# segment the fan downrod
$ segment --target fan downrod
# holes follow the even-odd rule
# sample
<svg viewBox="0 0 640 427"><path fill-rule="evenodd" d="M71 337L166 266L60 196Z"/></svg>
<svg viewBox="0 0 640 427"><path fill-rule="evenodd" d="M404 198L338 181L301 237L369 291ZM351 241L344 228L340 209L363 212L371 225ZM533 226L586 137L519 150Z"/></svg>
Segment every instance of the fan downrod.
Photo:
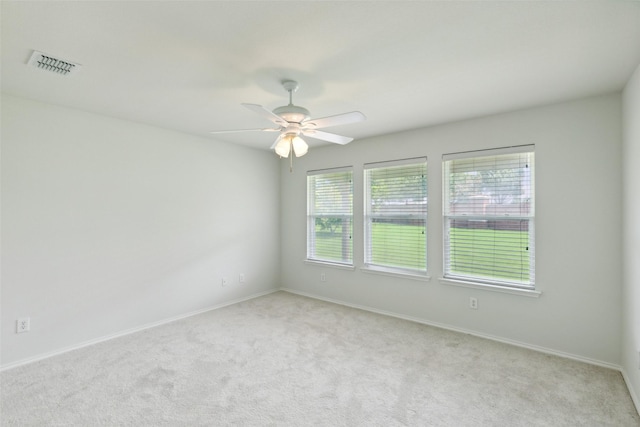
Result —
<svg viewBox="0 0 640 427"><path fill-rule="evenodd" d="M279 107L273 110L273 113L290 123L294 123L301 124L305 120L310 119L310 112L305 108L293 105L292 99L292 95L299 87L298 83L293 80L283 80L282 83L283 87L289 92L289 105Z"/></svg>

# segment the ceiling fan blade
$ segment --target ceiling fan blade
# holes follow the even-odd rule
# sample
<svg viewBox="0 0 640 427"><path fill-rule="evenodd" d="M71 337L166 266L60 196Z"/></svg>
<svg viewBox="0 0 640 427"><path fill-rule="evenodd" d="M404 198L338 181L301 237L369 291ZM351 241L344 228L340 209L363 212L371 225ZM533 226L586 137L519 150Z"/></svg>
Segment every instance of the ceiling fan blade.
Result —
<svg viewBox="0 0 640 427"><path fill-rule="evenodd" d="M366 118L364 114L358 111L352 111L354 112L345 113L327 117L315 119L310 119L304 122L303 121L303 126L315 129L334 126L349 124L359 122L366 120Z"/></svg>
<svg viewBox="0 0 640 427"><path fill-rule="evenodd" d="M258 129L246 129L232 130L228 130L210 131L211 135L212 134L235 133L244 132L263 131L268 132L278 132L281 130L279 129L264 128L260 128Z"/></svg>
<svg viewBox="0 0 640 427"><path fill-rule="evenodd" d="M314 138L342 145L344 145L352 141L353 138L326 132L311 129L302 131L303 135Z"/></svg>
<svg viewBox="0 0 640 427"><path fill-rule="evenodd" d="M268 120L280 126L286 127L289 123L287 121L260 105L254 104L243 103L242 105L252 111L262 116Z"/></svg>

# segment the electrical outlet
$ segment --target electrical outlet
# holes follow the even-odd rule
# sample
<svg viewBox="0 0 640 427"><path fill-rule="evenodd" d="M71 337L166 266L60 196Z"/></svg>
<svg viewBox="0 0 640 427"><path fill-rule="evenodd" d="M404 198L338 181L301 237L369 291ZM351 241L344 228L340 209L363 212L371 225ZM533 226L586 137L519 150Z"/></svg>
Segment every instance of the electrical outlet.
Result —
<svg viewBox="0 0 640 427"><path fill-rule="evenodd" d="M478 301L476 297L470 297L469 302L469 308L472 309L478 309Z"/></svg>
<svg viewBox="0 0 640 427"><path fill-rule="evenodd" d="M241 283L245 283L245 275L246 274L242 273L240 274L239 275L238 282Z"/></svg>
<svg viewBox="0 0 640 427"><path fill-rule="evenodd" d="M25 318L21 318L17 319L16 333L22 333L29 332L30 330L30 318L28 317L23 317Z"/></svg>
<svg viewBox="0 0 640 427"><path fill-rule="evenodd" d="M326 276L324 272L321 272L320 277L321 282L326 282Z"/></svg>
<svg viewBox="0 0 640 427"><path fill-rule="evenodd" d="M227 286L228 282L226 277L223 277L221 280L221 286L223 287Z"/></svg>

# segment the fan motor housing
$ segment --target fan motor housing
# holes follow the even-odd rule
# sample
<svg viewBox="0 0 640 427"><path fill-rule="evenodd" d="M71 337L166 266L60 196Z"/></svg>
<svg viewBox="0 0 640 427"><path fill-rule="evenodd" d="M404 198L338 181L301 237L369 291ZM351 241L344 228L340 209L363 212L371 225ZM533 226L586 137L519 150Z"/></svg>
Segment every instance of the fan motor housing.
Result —
<svg viewBox="0 0 640 427"><path fill-rule="evenodd" d="M273 113L281 117L288 122L293 123L301 123L305 120L310 119L310 112L305 108L293 105L288 105L276 108Z"/></svg>

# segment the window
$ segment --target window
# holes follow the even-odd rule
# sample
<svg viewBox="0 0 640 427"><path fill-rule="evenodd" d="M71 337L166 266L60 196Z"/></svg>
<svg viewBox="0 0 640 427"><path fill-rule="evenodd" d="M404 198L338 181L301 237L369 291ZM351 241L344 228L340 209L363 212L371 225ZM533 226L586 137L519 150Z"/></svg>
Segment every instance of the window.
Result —
<svg viewBox="0 0 640 427"><path fill-rule="evenodd" d="M375 269L414 273L426 275L427 179L427 170L426 157L401 161L370 164L365 165L364 177L365 181L365 266Z"/></svg>
<svg viewBox="0 0 640 427"><path fill-rule="evenodd" d="M307 178L307 260L353 265L352 222L353 188L351 168L309 172Z"/></svg>
<svg viewBox="0 0 640 427"><path fill-rule="evenodd" d="M527 289L534 289L534 145L491 150L443 155L443 173L444 261L444 277L452 279L502 286Z"/></svg>

